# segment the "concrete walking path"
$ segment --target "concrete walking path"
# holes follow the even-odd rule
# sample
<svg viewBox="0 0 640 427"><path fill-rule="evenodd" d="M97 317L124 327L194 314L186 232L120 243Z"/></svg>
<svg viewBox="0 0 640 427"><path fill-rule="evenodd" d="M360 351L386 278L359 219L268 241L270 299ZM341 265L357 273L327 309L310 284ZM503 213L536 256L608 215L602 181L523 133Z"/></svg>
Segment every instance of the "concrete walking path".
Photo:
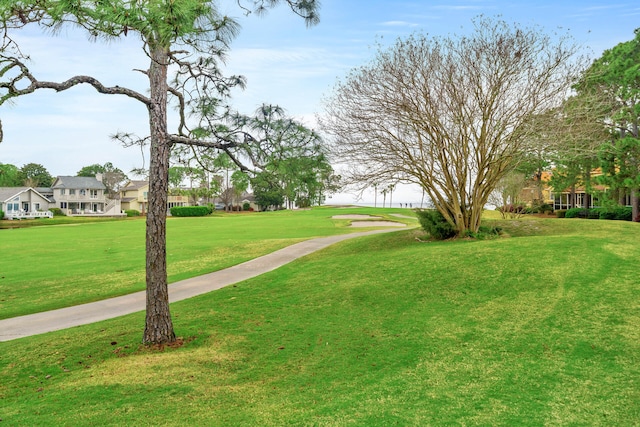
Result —
<svg viewBox="0 0 640 427"><path fill-rule="evenodd" d="M169 302L174 302L216 290L229 285L249 279L273 270L290 262L341 241L368 235L398 231L398 227L318 238L304 241L232 267L204 275L169 284ZM39 313L0 320L0 342L44 333L92 323L140 311L145 310L145 290L135 293L90 303Z"/></svg>

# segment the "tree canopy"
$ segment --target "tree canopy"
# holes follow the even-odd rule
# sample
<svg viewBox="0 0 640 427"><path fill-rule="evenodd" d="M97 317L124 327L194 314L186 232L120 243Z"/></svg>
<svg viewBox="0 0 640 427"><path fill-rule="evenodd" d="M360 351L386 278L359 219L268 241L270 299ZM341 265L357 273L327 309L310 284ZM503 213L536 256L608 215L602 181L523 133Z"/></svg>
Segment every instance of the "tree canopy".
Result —
<svg viewBox="0 0 640 427"><path fill-rule="evenodd" d="M33 187L50 187L53 183L53 178L48 171L43 165L34 163L29 163L24 165L19 169L17 179L23 185Z"/></svg>
<svg viewBox="0 0 640 427"><path fill-rule="evenodd" d="M0 164L0 187L11 187L20 186L20 182L18 176L19 172L19 168L17 166L10 164Z"/></svg>
<svg viewBox="0 0 640 427"><path fill-rule="evenodd" d="M638 132L640 110L640 30L636 30L634 39L617 45L607 50L586 69L574 86L572 95L540 125L550 137L548 160L553 166L553 176L550 183L557 192L569 191L568 206L577 207L576 189L580 187L585 191L581 206L588 207L592 205L593 196L597 196L598 204L607 206L620 204L632 206L632 219L640 221L638 193L640 188L640 138Z"/></svg>
<svg viewBox="0 0 640 427"><path fill-rule="evenodd" d="M83 167L76 175L80 177L96 177L100 175L102 181L106 188L107 193L111 198L116 194L128 178L126 174L121 170L113 165L110 161L103 165L95 164Z"/></svg>
<svg viewBox="0 0 640 427"><path fill-rule="evenodd" d="M460 236L465 230L478 231L482 210L499 180L514 167L514 158L522 152L531 131L530 123L535 115L558 106L577 77L581 67L577 57L578 49L568 36L551 37L538 29L524 28L497 20L481 17L474 21L473 31L469 35L446 38L431 38L419 33L399 40L389 49L380 48L372 62L354 70L336 86L326 105L323 127L332 137L333 154L340 163L348 165L347 177L352 184L369 185L375 182L405 182L419 184Z"/></svg>
<svg viewBox="0 0 640 427"><path fill-rule="evenodd" d="M608 194L623 200L628 196L633 209L632 218L636 221L640 220L640 130L640 28L635 30L635 36L632 40L621 43L606 51L596 60L585 74L578 87L583 92L596 92L605 96L611 108L603 123L611 136L607 142L604 139L599 151L604 173L600 181L611 189ZM594 121L600 117L596 116Z"/></svg>

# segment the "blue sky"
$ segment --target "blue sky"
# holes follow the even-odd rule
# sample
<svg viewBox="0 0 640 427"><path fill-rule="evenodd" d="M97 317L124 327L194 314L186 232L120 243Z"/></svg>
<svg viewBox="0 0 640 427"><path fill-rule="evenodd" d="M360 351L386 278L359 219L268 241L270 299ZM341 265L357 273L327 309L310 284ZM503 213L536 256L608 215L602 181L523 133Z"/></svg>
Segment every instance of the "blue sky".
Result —
<svg viewBox="0 0 640 427"><path fill-rule="evenodd" d="M222 11L237 18L243 27L233 44L227 63L228 73L246 75L248 82L247 90L234 92L234 104L240 112L250 113L262 103L279 104L290 114L311 126L315 125L314 115L321 112L321 99L330 93L332 86L351 69L365 63L374 57L376 44L391 45L396 39L418 31L433 36L445 36L463 33L471 28L471 20L478 15L499 16L506 21L528 26L535 25L550 33L562 27L597 58L604 50L634 37L633 29L640 27L640 4L632 1L609 2L601 1L536 1L476 0L454 1L411 0L322 0L320 25L308 28L283 5L262 17L244 16L234 0L219 1ZM13 104L0 107L0 117L3 123L4 141L0 145L0 163L10 163L19 167L32 162L44 165L52 175L73 175L85 165L110 162L126 172L142 165L141 152L134 148L124 149L108 136L118 131L129 131L147 135L147 116L143 106L128 98L101 95L89 88L75 88L64 93L40 92L16 100ZM141 73L133 70L148 68L146 58L141 52L139 40L131 36L109 44L88 42L83 34L69 31L51 38L34 27L14 34L24 52L30 54L32 71L39 79L62 80L77 74L88 74L102 80L104 84L125 86L144 91L146 81ZM420 191L404 187L393 201L416 202L420 200ZM352 202L353 196L346 194L332 198L333 202ZM372 200L374 196L365 194L365 201Z"/></svg>

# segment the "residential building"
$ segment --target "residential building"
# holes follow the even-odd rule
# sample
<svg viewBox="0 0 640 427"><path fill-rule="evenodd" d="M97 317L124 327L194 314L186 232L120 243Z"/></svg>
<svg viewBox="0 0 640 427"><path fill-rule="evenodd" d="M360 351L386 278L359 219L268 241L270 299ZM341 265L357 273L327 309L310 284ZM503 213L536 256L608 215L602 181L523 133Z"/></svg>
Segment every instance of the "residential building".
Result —
<svg viewBox="0 0 640 427"><path fill-rule="evenodd" d="M145 215L148 210L148 203L149 181L130 181L120 189L120 199L122 210L136 210ZM169 195L167 202L167 211L173 207L178 206L189 206L189 197L181 195Z"/></svg>
<svg viewBox="0 0 640 427"><path fill-rule="evenodd" d="M0 190L0 209L4 214L4 218L9 219L23 219L43 217L52 217L52 213L48 210L52 202L37 190L31 187L2 187Z"/></svg>
<svg viewBox="0 0 640 427"><path fill-rule="evenodd" d="M591 177L592 185L589 193L584 185L577 185L573 188L568 188L559 190L552 187L550 183L554 171L546 171L542 173L541 180L542 184L539 185L534 181L531 186L525 187L520 194L520 200L524 203L531 205L539 200L540 194L542 194L542 202L553 206L554 210L563 210L575 207L581 208L586 207L592 208L599 206L598 195L604 193L609 189L605 186L596 184L596 178L602 174L602 170L598 168L591 171ZM628 194L619 201L622 205L631 206L631 196Z"/></svg>
<svg viewBox="0 0 640 427"><path fill-rule="evenodd" d="M121 214L120 200L115 200L107 199L106 194L106 187L101 181L101 175L94 177L57 176L52 187L53 192L54 206L61 209L67 215L77 215L98 214L117 215Z"/></svg>

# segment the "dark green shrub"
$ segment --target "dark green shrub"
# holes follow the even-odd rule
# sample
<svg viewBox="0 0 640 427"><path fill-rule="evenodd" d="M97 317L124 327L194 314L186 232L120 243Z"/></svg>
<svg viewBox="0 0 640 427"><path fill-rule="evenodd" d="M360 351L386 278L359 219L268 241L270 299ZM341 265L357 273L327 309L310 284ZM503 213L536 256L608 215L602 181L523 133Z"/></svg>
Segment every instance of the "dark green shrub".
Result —
<svg viewBox="0 0 640 427"><path fill-rule="evenodd" d="M0 220L4 219L4 212L0 210Z"/></svg>
<svg viewBox="0 0 640 427"><path fill-rule="evenodd" d="M194 217L210 215L213 211L210 206L178 206L176 207L172 207L170 210L171 215L177 217Z"/></svg>
<svg viewBox="0 0 640 427"><path fill-rule="evenodd" d="M125 215L126 213L127 217L136 217L141 215L140 211L131 209L129 210L125 210Z"/></svg>
<svg viewBox="0 0 640 427"><path fill-rule="evenodd" d="M616 207L604 208L599 209L599 218L607 220L620 220L631 221L632 217L632 207L627 207L620 206Z"/></svg>
<svg viewBox="0 0 640 427"><path fill-rule="evenodd" d="M55 207L53 208L49 208L49 212L50 210L54 216L65 216L64 212L59 208Z"/></svg>
<svg viewBox="0 0 640 427"><path fill-rule="evenodd" d="M589 218L589 209L581 208L571 208L566 211L565 217L568 218Z"/></svg>
<svg viewBox="0 0 640 427"><path fill-rule="evenodd" d="M437 240L444 240L450 238L455 237L457 233L452 225L448 223L440 212L434 209L428 209L426 210L420 210L416 211L420 223L423 229L433 238Z"/></svg>
<svg viewBox="0 0 640 427"><path fill-rule="evenodd" d="M566 216L566 210L556 210L555 213L556 217L559 218L565 218Z"/></svg>
<svg viewBox="0 0 640 427"><path fill-rule="evenodd" d="M599 219L600 217L601 208L592 208L587 210L587 218L590 219Z"/></svg>
<svg viewBox="0 0 640 427"><path fill-rule="evenodd" d="M616 214L615 216L615 220L619 220L630 221L632 220L632 207L619 207L614 210Z"/></svg>
<svg viewBox="0 0 640 427"><path fill-rule="evenodd" d="M612 209L601 209L599 218L605 220L612 220L616 219L616 214L614 210Z"/></svg>
<svg viewBox="0 0 640 427"><path fill-rule="evenodd" d="M249 211L250 209L250 204L249 202L245 202L243 205L243 210L245 211Z"/></svg>

